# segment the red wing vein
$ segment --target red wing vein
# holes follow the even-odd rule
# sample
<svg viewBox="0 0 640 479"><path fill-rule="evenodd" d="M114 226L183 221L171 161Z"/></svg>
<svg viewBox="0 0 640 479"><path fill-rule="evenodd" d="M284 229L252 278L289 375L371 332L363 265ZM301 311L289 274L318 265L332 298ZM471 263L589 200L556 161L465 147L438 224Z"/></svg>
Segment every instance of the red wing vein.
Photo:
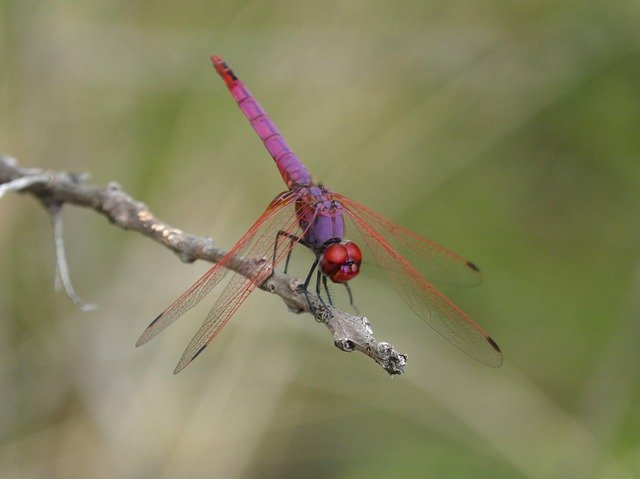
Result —
<svg viewBox="0 0 640 479"><path fill-rule="evenodd" d="M367 245L381 267L401 296L417 315L437 332L459 349L484 363L494 366L499 366L502 361L502 356L495 342L472 320L418 273L403 257L394 250L392 246L369 225L351 210L351 205L347 204L345 209L360 231Z"/></svg>
<svg viewBox="0 0 640 479"><path fill-rule="evenodd" d="M298 224L299 216L302 212L287 215L282 218L277 218L268 225L264 232L260 234L252 248L246 254L245 258L269 258L268 260L256 262L247 272L247 276L235 274L218 299L200 328L194 336L184 352L173 373L177 373L193 361L213 340L252 291L268 278L272 271L288 254L298 242L281 239L274 257L275 240L279 231L300 237L302 233Z"/></svg>
<svg viewBox="0 0 640 479"><path fill-rule="evenodd" d="M437 244L432 241L396 224L365 206L341 195L337 195L340 202L352 212L374 228L380 236L384 236L388 243L395 249L399 249L410 257L428 280L461 285L478 285L482 279L482 275L477 267L473 263L461 256Z"/></svg>
<svg viewBox="0 0 640 479"><path fill-rule="evenodd" d="M187 311L193 307L217 285L226 275L230 270L226 267L228 263L242 254L248 247L264 223L268 222L290 203L296 196L283 193L281 201L270 204L267 208L251 227L226 255L217 263L213 266L199 279L156 318L145 330L137 341L136 346L140 346L153 338Z"/></svg>

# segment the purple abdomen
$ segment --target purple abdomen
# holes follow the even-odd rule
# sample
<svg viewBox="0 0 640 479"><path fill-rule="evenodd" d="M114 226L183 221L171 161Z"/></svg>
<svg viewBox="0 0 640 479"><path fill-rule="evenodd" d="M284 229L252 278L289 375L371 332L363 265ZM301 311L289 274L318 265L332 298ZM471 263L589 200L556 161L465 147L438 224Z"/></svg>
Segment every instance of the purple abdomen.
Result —
<svg viewBox="0 0 640 479"><path fill-rule="evenodd" d="M231 94L273 158L288 188L309 185L313 182L308 171L286 142L276 126L259 103L245 86L242 81L238 79L230 68L218 56L212 56L211 59L216 70L224 80Z"/></svg>

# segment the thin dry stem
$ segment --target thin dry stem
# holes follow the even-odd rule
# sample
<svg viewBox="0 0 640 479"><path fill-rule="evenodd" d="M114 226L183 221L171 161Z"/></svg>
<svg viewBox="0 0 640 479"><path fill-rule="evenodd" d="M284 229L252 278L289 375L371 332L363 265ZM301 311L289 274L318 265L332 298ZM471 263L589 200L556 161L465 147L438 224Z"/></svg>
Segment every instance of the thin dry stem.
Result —
<svg viewBox="0 0 640 479"><path fill-rule="evenodd" d="M105 188L87 183L87 176L65 172L21 167L12 157L0 157L0 198L6 191L15 191L35 196L45 205L50 214L66 204L88 207L105 216L110 222L123 229L137 231L155 240L174 252L186 263L200 259L214 263L219 261L227 252L216 247L212 239L191 235L171 226L155 217L145 204L134 199L126 193L115 183L109 183ZM317 297L309 294L311 306L306 298L301 280L276 271L260 288L281 297L291 312L310 312L317 321L326 325L333 337L335 346L346 352L357 350L372 358L389 374L402 374L406 361L406 355L395 350L390 343L375 340L368 318L354 316L331 307L324 307ZM228 266L240 274L244 274L242 261L234 261ZM57 205L52 210L51 205Z"/></svg>

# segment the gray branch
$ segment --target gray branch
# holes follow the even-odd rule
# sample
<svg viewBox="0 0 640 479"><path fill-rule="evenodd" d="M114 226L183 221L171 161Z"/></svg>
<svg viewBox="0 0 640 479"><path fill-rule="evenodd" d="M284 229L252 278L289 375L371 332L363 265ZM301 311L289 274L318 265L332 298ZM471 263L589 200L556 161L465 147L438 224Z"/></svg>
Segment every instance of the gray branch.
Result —
<svg viewBox="0 0 640 479"><path fill-rule="evenodd" d="M112 223L125 230L137 231L157 241L177 254L183 262L192 262L199 259L214 263L219 261L227 252L215 246L213 239L191 235L169 225L154 216L145 204L134 199L126 193L115 183L110 183L105 187L88 184L86 175L32 168L22 168L12 157L0 157L0 198L6 191L16 191L33 195L43 203L50 214L55 214L63 204L71 204L90 208L102 214ZM317 321L326 325L333 337L335 346L345 352L359 351L374 359L388 374L402 374L406 361L406 355L395 350L391 344L376 340L366 317L354 316L331 307L325 307L316 296L309 294L311 306L305 296L302 281L274 270L274 275L260 287L281 297L291 312L299 313L307 312L313 315ZM241 261L234 261L228 266L239 274L244 274Z"/></svg>

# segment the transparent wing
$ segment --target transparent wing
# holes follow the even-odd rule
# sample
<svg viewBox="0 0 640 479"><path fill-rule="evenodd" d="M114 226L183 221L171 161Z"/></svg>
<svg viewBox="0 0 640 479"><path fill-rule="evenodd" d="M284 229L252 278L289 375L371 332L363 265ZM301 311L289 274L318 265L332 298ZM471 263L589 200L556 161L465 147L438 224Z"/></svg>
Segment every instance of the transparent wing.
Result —
<svg viewBox="0 0 640 479"><path fill-rule="evenodd" d="M341 198L345 210L360 232L364 240L382 269L405 301L420 318L442 336L459 349L486 364L496 367L502 364L502 355L498 346L486 332L433 286L391 246L389 242L366 221L373 217L378 219L374 223L379 226L381 217L370 215L368 208L365 218L360 217L361 208L356 208L354 202Z"/></svg>
<svg viewBox="0 0 640 479"><path fill-rule="evenodd" d="M367 207L350 199L338 194L333 195L354 214L373 227L392 247L405 253L416 267L423 275L431 281L470 286L479 284L482 280L482 275L479 269L474 263L419 235L390 221Z"/></svg>
<svg viewBox="0 0 640 479"><path fill-rule="evenodd" d="M215 264L199 279L156 318L145 330L137 341L136 346L140 346L153 338L187 311L193 307L219 283L230 270L226 267L231 261L240 256L249 248L255 236L284 211L290 216L294 215L290 208L285 208L295 199L295 195L287 192L277 196L252 226L234 246L219 262Z"/></svg>
<svg viewBox="0 0 640 479"><path fill-rule="evenodd" d="M304 210L299 210L297 216L292 207L281 210L266 223L255 236L255 240L240 260L243 262L244 275L235 274L218 299L200 328L189 343L175 369L174 374L182 370L196 358L213 340L252 291L268 278L272 271L289 253L298 241L291 239L295 237L301 238L303 232L299 225L299 215L304 214Z"/></svg>

